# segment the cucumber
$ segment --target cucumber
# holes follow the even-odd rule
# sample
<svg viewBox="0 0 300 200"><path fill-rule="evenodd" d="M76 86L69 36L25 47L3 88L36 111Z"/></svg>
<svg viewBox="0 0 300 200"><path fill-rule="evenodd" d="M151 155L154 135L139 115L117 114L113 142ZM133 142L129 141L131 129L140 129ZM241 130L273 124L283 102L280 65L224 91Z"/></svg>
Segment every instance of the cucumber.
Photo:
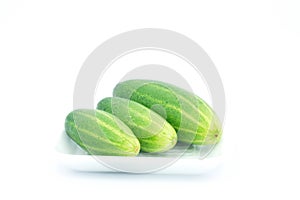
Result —
<svg viewBox="0 0 300 200"><path fill-rule="evenodd" d="M98 109L108 112L116 116L124 122L133 132L138 139L140 143L142 151L147 152L154 153L159 152L163 152L173 148L177 141L177 136L176 132L172 126L163 118L159 115L146 107L140 104L130 100L121 98L113 97L114 98L109 97L102 100L98 103L97 108Z"/></svg>
<svg viewBox="0 0 300 200"><path fill-rule="evenodd" d="M139 142L135 136L132 132L121 120L114 116L108 113L103 111L96 110L80 109L82 110L76 110L68 114L65 121L65 130L68 136L83 149L90 154L95 155L104 155L127 156L136 156L140 150L140 146Z"/></svg>
<svg viewBox="0 0 300 200"><path fill-rule="evenodd" d="M200 145L205 144L214 144L220 141L222 131L220 121L215 113L207 103L199 97L185 90L170 84L158 81L146 80L130 80L119 83L114 89L113 96L129 99L137 102L153 110L165 118L174 128L177 132L178 137L178 141Z"/></svg>

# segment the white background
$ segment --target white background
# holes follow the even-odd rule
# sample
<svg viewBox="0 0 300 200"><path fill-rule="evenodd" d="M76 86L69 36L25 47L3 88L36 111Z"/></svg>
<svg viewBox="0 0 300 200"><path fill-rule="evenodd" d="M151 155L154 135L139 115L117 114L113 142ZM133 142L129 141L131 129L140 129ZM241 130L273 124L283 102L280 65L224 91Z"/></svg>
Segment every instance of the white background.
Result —
<svg viewBox="0 0 300 200"><path fill-rule="evenodd" d="M276 1L257 0L249 1L234 0L220 1L215 0L207 1L139 1L51 1L16 1L0 0L0 62L1 120L0 167L1 199L18 199L22 198L39 199L88 199L93 197L99 199L159 199L185 199L189 198L214 199L268 199L272 198L287 199L300 199L298 190L300 175L299 169L300 135L299 126L300 100L299 96L300 38L300 5L298 0ZM93 49L107 39L117 34L134 29L147 27L170 29L186 35L201 45L214 61L223 80L227 101L227 108L224 132L224 137L233 141L224 166L212 173L196 176L179 176L76 173L61 167L56 161L54 146L63 127L65 115L72 110L73 92L75 80L81 66L85 59Z"/></svg>

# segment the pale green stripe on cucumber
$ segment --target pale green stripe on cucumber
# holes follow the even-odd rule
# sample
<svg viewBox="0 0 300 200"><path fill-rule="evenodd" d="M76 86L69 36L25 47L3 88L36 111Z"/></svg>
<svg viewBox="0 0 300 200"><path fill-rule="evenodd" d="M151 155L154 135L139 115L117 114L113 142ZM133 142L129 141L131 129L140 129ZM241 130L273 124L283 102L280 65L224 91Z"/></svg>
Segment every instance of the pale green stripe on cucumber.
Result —
<svg viewBox="0 0 300 200"><path fill-rule="evenodd" d="M201 102L200 100L200 102L194 101L196 102L191 102L191 99L187 99L186 96L182 95L183 92L184 93L186 93L186 91L182 90L181 89L182 94L178 92L175 94L178 99L179 97L179 99L184 101L184 103L186 103L190 106L194 107L194 108L198 109L199 108L195 105L202 105L208 109L205 111L210 111L209 107L208 106L208 105L203 102L203 104L197 104ZM168 86L170 88L168 88L163 87L160 85L155 84L151 84L151 85L148 86L150 87L154 87L155 89L159 89L164 91L166 92L170 92L170 89L168 89L171 88L175 89L169 85ZM206 115L205 115L204 111L200 110L198 110L202 115L202 117L206 119L207 120L208 120ZM169 106L173 106L171 105L166 105ZM177 88L178 90L181 88ZM195 99L193 100L196 100L196 96ZM173 108L176 109L176 108L177 107ZM158 98L157 100L159 100ZM186 114L185 112L184 114Z"/></svg>
<svg viewBox="0 0 300 200"><path fill-rule="evenodd" d="M201 126L204 126L204 123L208 122L206 120L208 120L207 117L203 117L205 120L203 120L203 123L200 123L198 119L197 121L196 119L191 117L188 113L181 109L175 106L170 104L166 104L165 107L165 108L169 108L173 110L173 111L178 113L182 115L193 122L194 123L198 123L200 127ZM153 105L158 104L162 105L163 103L163 101L159 99L156 99L149 95L143 94L139 94L139 92L137 92L137 95L141 95L145 96L150 99L156 104ZM203 113L200 114L204 115Z"/></svg>

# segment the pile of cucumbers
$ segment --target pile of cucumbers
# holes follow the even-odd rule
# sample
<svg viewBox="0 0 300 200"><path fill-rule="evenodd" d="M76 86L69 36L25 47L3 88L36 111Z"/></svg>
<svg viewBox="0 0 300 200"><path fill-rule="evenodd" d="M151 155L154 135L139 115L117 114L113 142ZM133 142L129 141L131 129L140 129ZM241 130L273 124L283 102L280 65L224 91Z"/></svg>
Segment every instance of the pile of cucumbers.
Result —
<svg viewBox="0 0 300 200"><path fill-rule="evenodd" d="M127 156L134 156L138 155L140 151L151 153L165 152L171 149L178 143L182 143L194 145L209 145L219 143L222 132L221 124L217 116L211 107L203 100L199 97L185 90L170 84L158 81L148 80L129 80L120 83L115 86L113 93L113 97L108 97L101 100L97 105L97 109L93 110L89 109L82 109L73 111L66 116L65 125L65 130L68 136L83 149L92 155Z"/></svg>

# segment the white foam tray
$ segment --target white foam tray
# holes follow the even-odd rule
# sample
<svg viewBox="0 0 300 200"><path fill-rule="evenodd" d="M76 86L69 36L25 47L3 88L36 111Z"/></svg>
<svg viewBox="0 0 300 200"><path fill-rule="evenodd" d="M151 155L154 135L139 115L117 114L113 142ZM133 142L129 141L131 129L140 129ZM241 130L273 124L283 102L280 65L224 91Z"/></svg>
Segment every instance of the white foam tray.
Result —
<svg viewBox="0 0 300 200"><path fill-rule="evenodd" d="M122 170L123 172L140 173L153 172L167 174L200 174L205 173L214 169L222 163L221 142L214 147L213 151L208 154L204 159L199 157L199 149L195 148L188 149L180 158L174 159L174 156L178 158L178 152L182 152L179 147L178 147L167 153L163 153L154 155L143 153L136 157L108 156L97 156L97 157L89 155L77 145L63 132L56 147L57 153L57 157L62 165L73 170L88 172L121 172L110 167L105 163L114 163L114 166L119 166L127 170ZM154 163L160 163L168 162L173 159L173 163L158 170L153 170L154 167L150 165ZM141 165L145 166L149 166L149 170L141 170Z"/></svg>

